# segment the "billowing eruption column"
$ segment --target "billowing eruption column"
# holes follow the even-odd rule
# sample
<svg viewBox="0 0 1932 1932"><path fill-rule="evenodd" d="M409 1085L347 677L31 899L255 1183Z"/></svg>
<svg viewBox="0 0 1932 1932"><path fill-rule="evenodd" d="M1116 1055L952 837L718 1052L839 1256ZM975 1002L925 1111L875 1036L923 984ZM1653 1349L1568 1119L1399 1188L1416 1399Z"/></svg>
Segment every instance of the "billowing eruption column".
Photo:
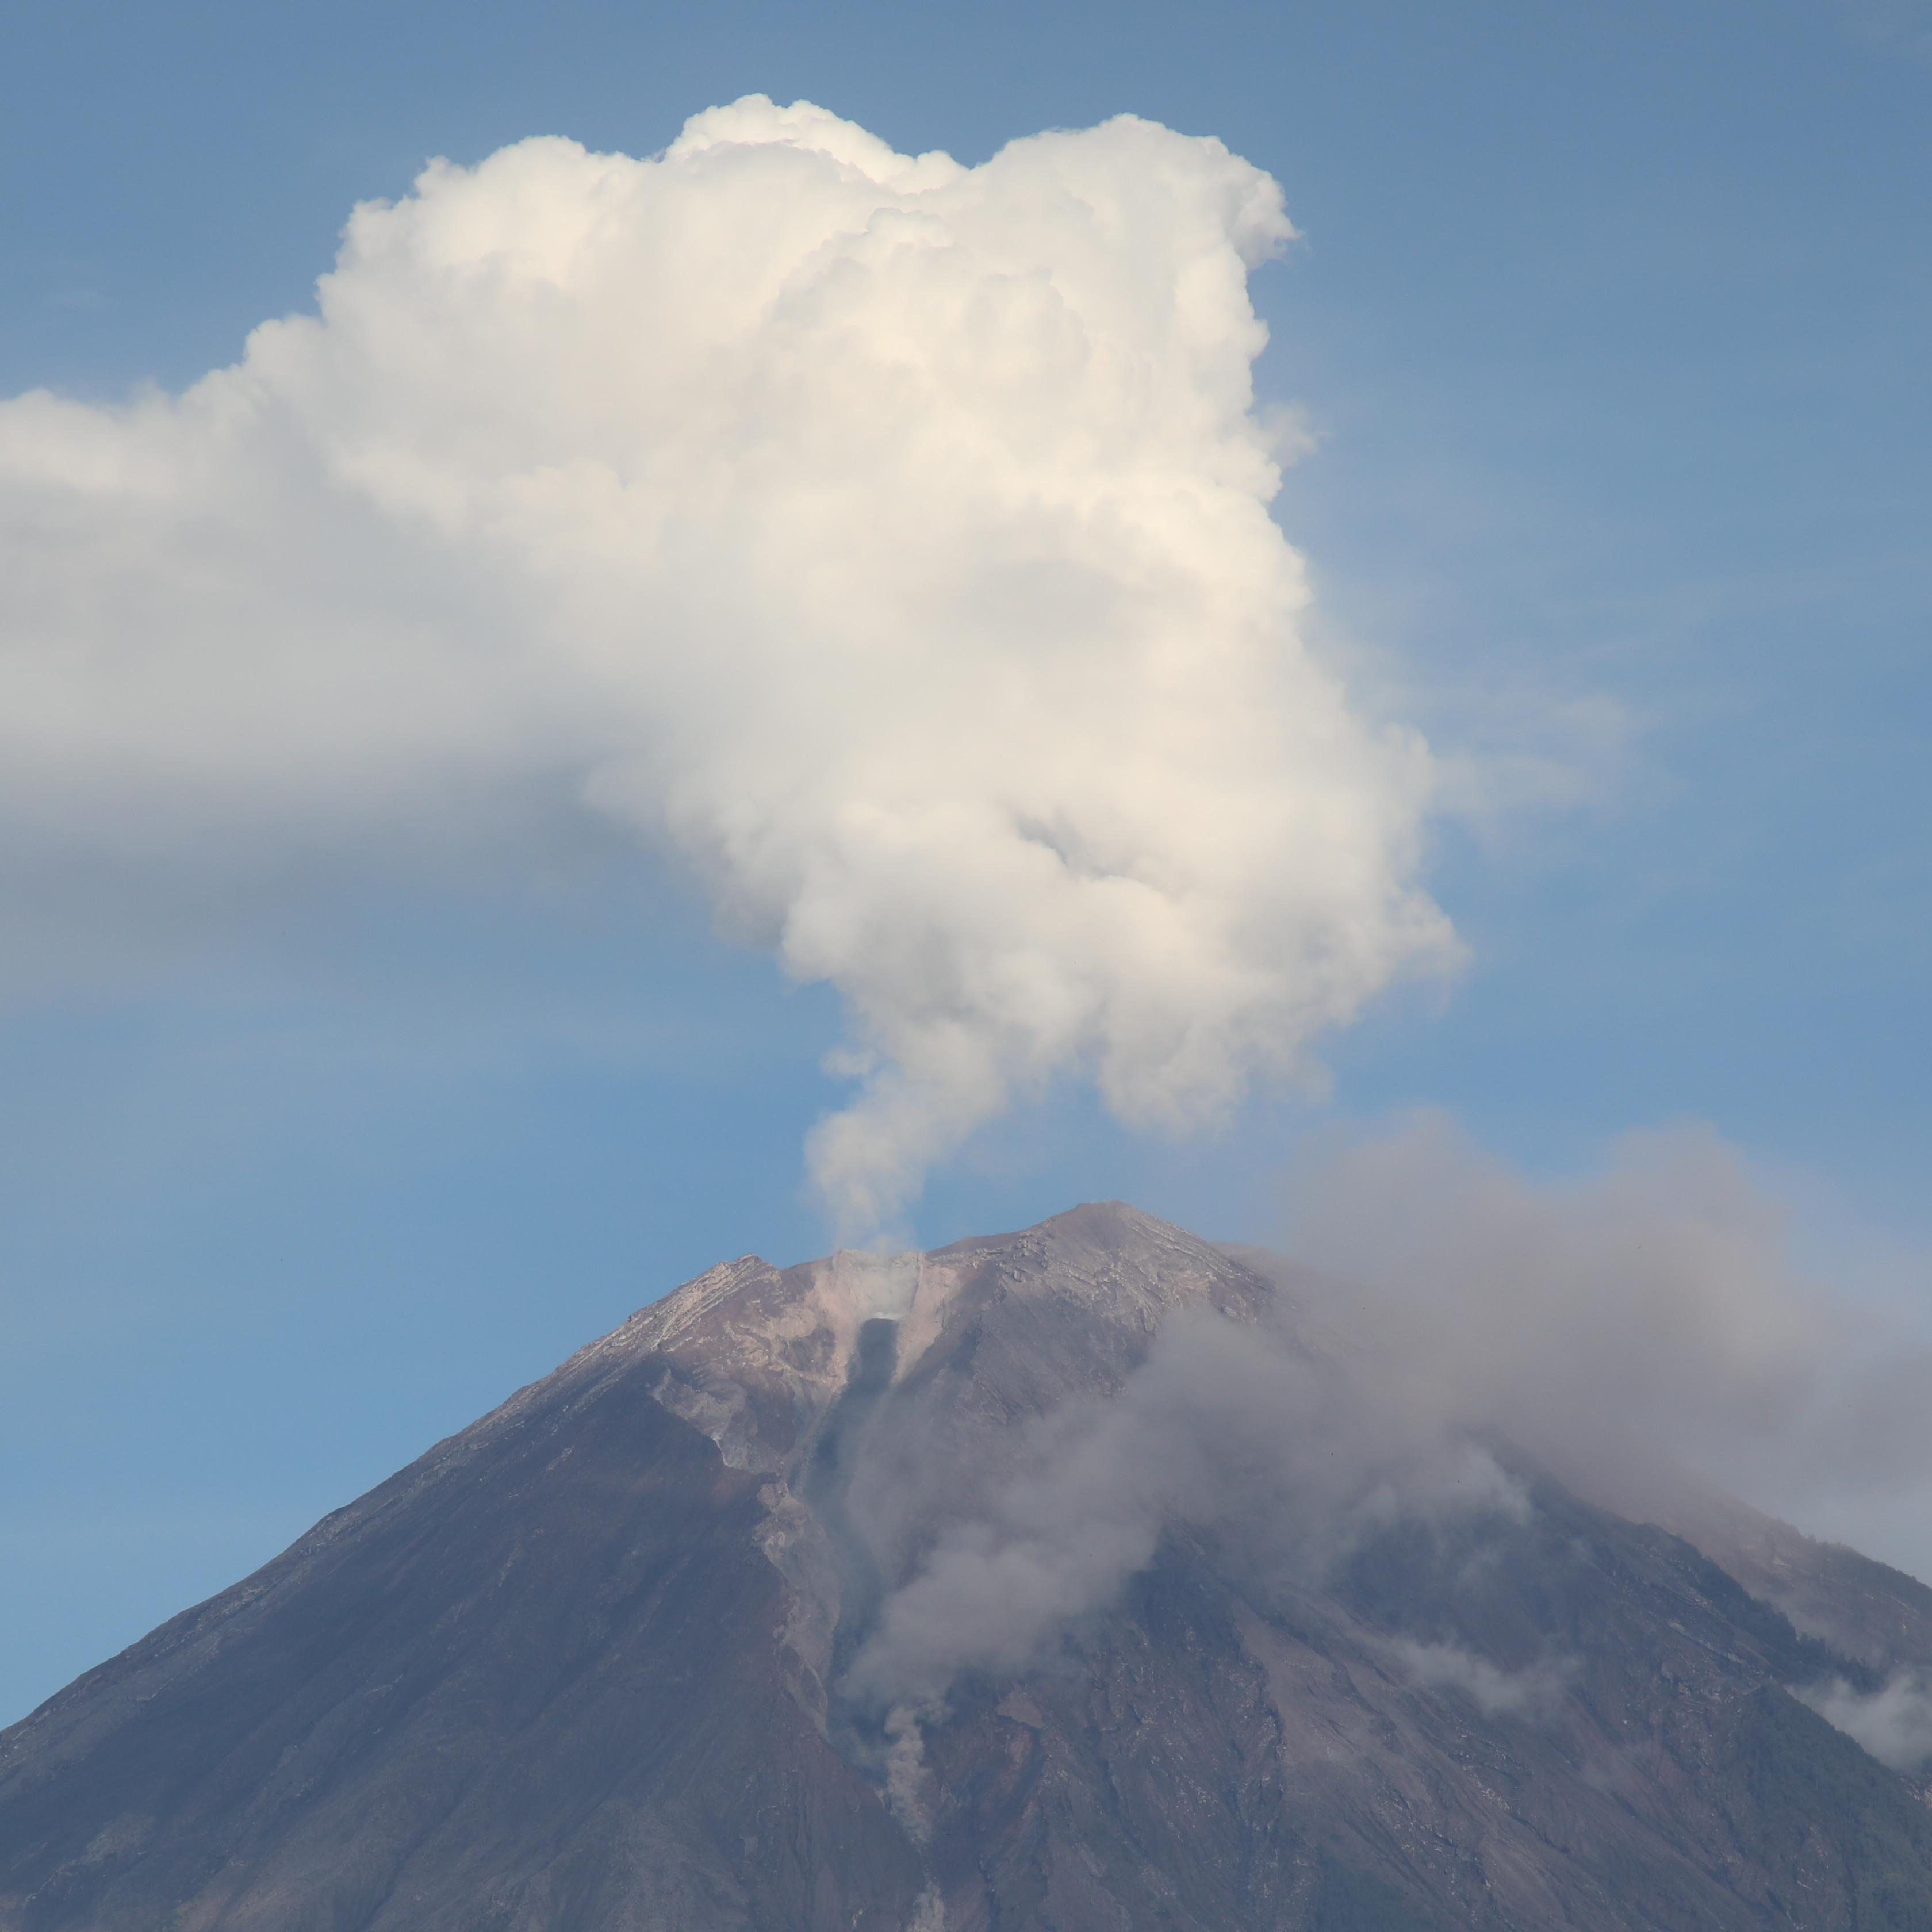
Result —
<svg viewBox="0 0 1932 1932"><path fill-rule="evenodd" d="M314 316L265 324L241 362L173 397L106 410L30 394L0 408L0 832L9 849L140 848L164 868L225 842L263 851L571 797L674 849L702 876L725 928L842 994L850 1037L832 1069L857 1088L812 1137L810 1166L848 1238L863 1239L911 1198L928 1165L1020 1095L1065 1073L1091 1078L1123 1120L1182 1130L1224 1111L1253 1076L1295 1076L1309 1042L1404 970L1440 966L1454 950L1444 919L1411 881L1432 767L1419 740L1364 721L1298 639L1302 568L1267 512L1279 476L1250 381L1263 340L1246 274L1292 234L1274 183L1221 146L1133 118L1016 142L980 167L902 154L820 109L752 98L698 116L662 156L641 160L534 139L466 170L436 163L401 202L359 208Z"/></svg>

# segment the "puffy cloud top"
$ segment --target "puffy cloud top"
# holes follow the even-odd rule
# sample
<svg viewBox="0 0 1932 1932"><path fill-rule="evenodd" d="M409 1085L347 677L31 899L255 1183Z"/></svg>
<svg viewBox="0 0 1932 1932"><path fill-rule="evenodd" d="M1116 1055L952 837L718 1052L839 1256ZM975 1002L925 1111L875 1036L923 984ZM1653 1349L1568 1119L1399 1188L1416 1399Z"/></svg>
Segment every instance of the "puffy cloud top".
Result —
<svg viewBox="0 0 1932 1932"><path fill-rule="evenodd" d="M0 406L0 810L12 842L142 854L340 836L562 785L694 866L728 928L844 997L858 1094L814 1136L812 1168L850 1232L863 1232L910 1198L926 1167L1022 1089L1067 1070L1090 1072L1124 1119L1183 1128L1223 1109L1255 1074L1293 1073L1308 1042L1402 971L1450 956L1447 923L1411 881L1432 767L1419 740L1364 723L1297 638L1304 574L1266 508L1279 480L1250 382L1264 334L1247 299L1246 273L1291 234L1274 182L1222 147L1132 118L1017 142L974 170L936 153L909 158L820 109L752 98L699 115L662 156L643 160L532 139L467 169L436 163L401 202L358 208L315 316L264 324L242 359L186 392L102 409L35 392Z"/></svg>

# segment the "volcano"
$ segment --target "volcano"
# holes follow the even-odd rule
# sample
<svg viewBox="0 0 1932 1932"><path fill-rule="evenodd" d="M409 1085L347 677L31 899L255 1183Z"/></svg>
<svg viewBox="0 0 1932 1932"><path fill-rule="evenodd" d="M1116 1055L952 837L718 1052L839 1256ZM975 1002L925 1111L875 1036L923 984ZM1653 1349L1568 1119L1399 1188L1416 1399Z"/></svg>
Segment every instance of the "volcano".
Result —
<svg viewBox="0 0 1932 1932"><path fill-rule="evenodd" d="M1665 1522L1618 1513L1502 1438L1373 1426L1315 1279L1109 1203L920 1256L845 1254L783 1270L748 1256L690 1281L313 1530L254 1576L166 1624L0 1735L0 1926L9 1932L1139 1932L1802 1928L1878 1932L1932 1928L1932 1809L1918 1769L1881 1763L1817 1713L1823 1685L1856 1699L1932 1662L1932 1590L1703 1491Z"/></svg>

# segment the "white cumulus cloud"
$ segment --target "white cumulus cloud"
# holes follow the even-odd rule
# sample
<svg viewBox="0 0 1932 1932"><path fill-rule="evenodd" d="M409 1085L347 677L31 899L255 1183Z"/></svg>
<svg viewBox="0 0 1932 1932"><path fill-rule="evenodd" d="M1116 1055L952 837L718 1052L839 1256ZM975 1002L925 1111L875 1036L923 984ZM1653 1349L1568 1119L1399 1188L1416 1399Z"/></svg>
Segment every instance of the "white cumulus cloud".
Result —
<svg viewBox="0 0 1932 1932"><path fill-rule="evenodd" d="M447 822L492 823L561 795L681 856L704 881L725 928L843 998L856 1095L815 1132L810 1165L848 1232L864 1233L912 1197L926 1167L1019 1094L1064 1072L1089 1075L1125 1120L1183 1129L1225 1109L1253 1076L1295 1074L1310 1041L1403 970L1440 966L1454 950L1444 920L1412 880L1432 767L1418 740L1365 722L1297 638L1304 572L1267 510L1278 478L1250 377L1263 340L1245 278L1290 232L1274 183L1220 146L1131 118L1016 142L979 167L904 155L821 110L752 98L697 116L665 154L644 160L533 139L467 169L436 163L400 202L358 208L315 315L265 323L242 360L186 391L104 408L34 392L0 405L0 858L13 870L112 862L154 877Z"/></svg>

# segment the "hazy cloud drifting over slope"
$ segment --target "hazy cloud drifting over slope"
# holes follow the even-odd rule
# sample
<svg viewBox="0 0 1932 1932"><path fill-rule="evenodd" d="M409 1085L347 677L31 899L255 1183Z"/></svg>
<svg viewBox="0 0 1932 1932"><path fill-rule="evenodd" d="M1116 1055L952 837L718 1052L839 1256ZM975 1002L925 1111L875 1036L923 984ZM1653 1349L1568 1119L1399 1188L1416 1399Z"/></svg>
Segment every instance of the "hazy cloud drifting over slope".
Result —
<svg viewBox="0 0 1932 1932"><path fill-rule="evenodd" d="M1916 1772L1932 1761L1932 1684L1922 1671L1898 1671L1876 1691L1862 1694L1840 1678L1796 1694L1834 1726L1851 1737L1874 1757L1897 1769Z"/></svg>
<svg viewBox="0 0 1932 1932"><path fill-rule="evenodd" d="M642 161L537 139L466 170L437 164L401 203L358 210L320 314L259 328L244 360L187 392L107 410L31 394L0 408L0 858L130 857L148 874L452 823L500 823L572 797L680 854L701 876L728 928L844 997L859 1096L817 1132L811 1166L848 1229L862 1232L911 1195L926 1166L1031 1083L1079 1069L1127 1121L1182 1127L1216 1113L1256 1073L1293 1073L1308 1042L1403 970L1442 964L1454 949L1444 919L1411 881L1432 766L1418 740L1366 724L1297 641L1301 567L1266 512L1277 478L1249 384L1262 340L1245 274L1290 233L1274 182L1220 146L1133 119L1016 142L980 168L900 154L818 109L752 99L698 116L662 158Z"/></svg>
<svg viewBox="0 0 1932 1932"><path fill-rule="evenodd" d="M1773 1508L1839 1490L1913 1482L1932 1469L1932 1419L1923 1398L1932 1360L1922 1339L1806 1278L1791 1256L1786 1208L1754 1183L1738 1152L1707 1127L1689 1126L1625 1136L1604 1172L1573 1183L1537 1183L1474 1146L1445 1114L1424 1110L1388 1132L1314 1153L1291 1178L1285 1244L1300 1261L1344 1285L1321 1305L1386 1398L1442 1425L1500 1429L1588 1492L1640 1512L1674 1493L1680 1468L1694 1467Z"/></svg>
<svg viewBox="0 0 1932 1932"><path fill-rule="evenodd" d="M956 1458L922 1475L895 1438L890 1478L865 1490L883 1552L908 1544L896 1522L938 1522L882 1606L846 1688L910 1714L937 1708L962 1672L1017 1669L1043 1652L1077 1618L1110 1603L1174 1526L1229 1532L1262 1575L1296 1588L1318 1582L1366 1538L1400 1522L1522 1526L1530 1497L1509 1466L1520 1449L1588 1498L1631 1516L1665 1520L1711 1478L1773 1509L1837 1490L1912 1481L1932 1470L1932 1351L1837 1300L1794 1267L1780 1206L1755 1186L1735 1150L1702 1127L1629 1136L1603 1172L1570 1184L1539 1184L1473 1147L1446 1116L1421 1113L1382 1134L1316 1154L1292 1179L1289 1260L1235 1250L1282 1290L1276 1317L1256 1328L1211 1316L1173 1317L1116 1395L1076 1400L1028 1429L1019 1469L987 1483ZM1438 1644L1409 1645L1399 1660L1418 1682L1453 1684L1484 1708L1533 1714L1562 1694L1564 1659L1512 1676ZM1880 1756L1918 1750L1927 1717L1917 1678L1869 1698L1821 1690L1818 1708Z"/></svg>
<svg viewBox="0 0 1932 1932"><path fill-rule="evenodd" d="M1301 1584L1318 1582L1364 1537L1408 1516L1522 1520L1528 1507L1522 1490L1481 1445L1444 1430L1438 1414L1385 1401L1353 1363L1300 1346L1292 1309L1283 1326L1256 1328L1207 1314L1171 1318L1117 1394L1075 1401L1026 1429L1016 1474L992 1484L956 1460L907 1486L886 1480L866 1486L878 1546L890 1549L900 1523L940 1523L938 1535L920 1540L912 1573L889 1595L844 1687L851 1695L916 1711L936 1708L962 1671L1018 1670L1079 1616L1110 1603L1129 1577L1150 1562L1164 1530L1179 1524L1232 1535L1260 1574ZM901 1470L913 1467L898 1438L878 1452Z"/></svg>
<svg viewBox="0 0 1932 1932"><path fill-rule="evenodd" d="M1485 1716L1540 1716L1558 1703L1576 1673L1576 1659L1546 1658L1519 1672L1504 1671L1488 1660L1456 1645L1396 1640L1390 1648L1414 1682L1426 1688L1454 1690L1467 1698Z"/></svg>

